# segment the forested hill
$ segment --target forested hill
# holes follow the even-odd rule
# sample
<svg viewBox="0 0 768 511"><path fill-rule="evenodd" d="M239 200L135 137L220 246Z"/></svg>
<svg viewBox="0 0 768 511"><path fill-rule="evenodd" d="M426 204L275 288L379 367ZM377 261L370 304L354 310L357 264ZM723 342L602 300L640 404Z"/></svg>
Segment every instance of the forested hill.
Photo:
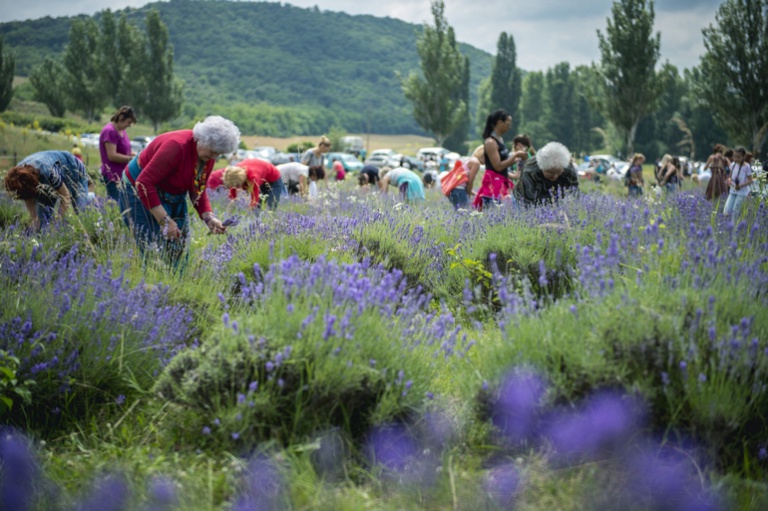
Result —
<svg viewBox="0 0 768 511"><path fill-rule="evenodd" d="M272 135L323 132L336 125L350 132L415 133L421 132L412 117L410 104L403 97L397 73L405 74L418 69L419 59L415 46L423 27L393 19L300 8L285 4L268 2L237 2L221 0L173 0L115 12L119 15L124 12L142 27L148 9L157 9L167 26L175 52L175 72L185 83L184 117L189 118L215 112L230 116L244 131ZM24 75L47 55L56 56L63 52L72 18L47 18L0 24L0 33L17 55L17 74ZM471 61L471 105L474 115L478 83L490 74L492 55L461 43L460 49Z"/></svg>

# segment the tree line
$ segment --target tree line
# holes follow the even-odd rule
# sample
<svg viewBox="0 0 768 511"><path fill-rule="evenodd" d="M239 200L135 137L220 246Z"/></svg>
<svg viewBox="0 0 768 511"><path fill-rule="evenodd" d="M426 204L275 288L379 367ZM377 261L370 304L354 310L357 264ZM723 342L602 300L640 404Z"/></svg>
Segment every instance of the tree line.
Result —
<svg viewBox="0 0 768 511"><path fill-rule="evenodd" d="M45 104L52 116L62 118L67 110L81 113L88 122L94 120L105 108L131 105L139 116L149 119L157 133L160 123L176 118L180 113L183 100L183 84L174 74L174 55L167 28L156 9L147 13L144 30L123 14L119 19L108 9L103 12L99 24L91 17L74 19L69 30L69 40L60 59L47 57L30 71L29 79L34 89L35 99ZM13 77L13 70L2 68L2 78ZM8 107L0 102L0 112Z"/></svg>
<svg viewBox="0 0 768 511"><path fill-rule="evenodd" d="M226 101L214 94L229 81L222 73L201 72L194 85L208 87L182 106L183 86L174 75L174 54L167 28L156 9L147 10L144 31L123 12L119 19L108 9L95 18L84 17L72 20L68 42L60 59L46 58L28 73L37 99L46 104L52 115L61 116L67 110L80 112L90 120L109 105L130 104L157 129L160 123L183 117L187 122L215 110L243 125L244 131L283 136L303 126L313 133L335 129L362 131L383 127L391 116L410 116L441 145L463 152L479 135L486 115L496 108L506 108L513 116L513 133L527 133L538 143L557 139L579 154L601 147L626 156L637 150L656 157L666 152L703 158L715 142L731 141L760 152L768 129L768 94L764 77L768 75L768 0L726 0L717 10L714 23L702 32L706 49L699 66L681 71L668 63L659 64L661 35L653 32L654 2L647 0L615 0L605 30L598 30L600 62L574 68L564 61L544 71L526 72L518 68L513 34L501 32L491 68L481 81L470 75L479 68L455 39L453 28L445 21L443 1L432 2L433 25L425 24L416 42L419 69L399 78L401 93L412 109L398 108L380 121L374 105L364 112L365 126L360 126L360 108L347 105L356 112L347 116L342 107L334 104L328 90L315 95L314 104L303 104L294 90L290 106L263 100L251 103L228 92ZM13 93L14 54L0 48L0 112L7 106ZM265 9L263 13L287 17L327 15L271 5L237 5L237 9ZM379 67L388 67L386 61L378 61L371 77L363 67L352 82L381 83ZM319 61L311 69L315 72L328 66ZM190 6L180 3L161 6L168 9ZM253 87L241 90L241 95L260 85L252 80ZM335 88L352 86L343 79ZM305 69L297 60L291 69ZM315 86L325 89L327 84L321 80Z"/></svg>
<svg viewBox="0 0 768 511"><path fill-rule="evenodd" d="M527 133L535 141L559 140L576 153L586 153L597 147L608 148L627 157L636 150L658 156L668 153L705 158L714 144L728 139L751 148L758 155L768 133L768 11L768 0L725 0L717 10L714 23L702 32L706 50L699 66L682 72L668 62L659 66L661 35L653 32L654 4L653 0L620 0L614 2L605 32L597 30L601 62L573 68L565 61L545 71L523 72L516 65L516 50L512 34L500 33L491 74L480 83L477 126L482 127L486 115L499 107L508 110L513 116L512 133ZM444 1L437 0L432 3L433 25L426 25L418 42L421 73L414 72L402 81L403 92L413 106L413 114L420 126L432 134L438 144L475 138L477 134L467 131L465 101L467 90L466 68L454 39L453 30L444 18ZM450 148L466 151L467 146Z"/></svg>

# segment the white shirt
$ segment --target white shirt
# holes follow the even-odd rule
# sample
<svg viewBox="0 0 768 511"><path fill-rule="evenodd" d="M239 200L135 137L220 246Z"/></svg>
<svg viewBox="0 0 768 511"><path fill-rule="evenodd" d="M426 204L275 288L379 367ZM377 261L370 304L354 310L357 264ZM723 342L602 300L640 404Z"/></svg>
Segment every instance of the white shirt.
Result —
<svg viewBox="0 0 768 511"><path fill-rule="evenodd" d="M290 162L278 165L277 167L285 184L292 182L299 183L299 176L303 175L306 178L308 178L309 170L308 166L298 162Z"/></svg>

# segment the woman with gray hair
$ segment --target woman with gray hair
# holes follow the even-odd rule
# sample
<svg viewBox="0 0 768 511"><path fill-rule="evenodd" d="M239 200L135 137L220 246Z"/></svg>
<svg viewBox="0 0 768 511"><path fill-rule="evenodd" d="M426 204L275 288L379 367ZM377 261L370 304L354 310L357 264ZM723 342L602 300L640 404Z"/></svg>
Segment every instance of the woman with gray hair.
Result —
<svg viewBox="0 0 768 511"><path fill-rule="evenodd" d="M142 252L148 243L158 242L172 263L177 264L183 251L188 233L188 216L186 199L188 195L199 215L213 234L220 234L226 230L221 221L214 216L206 191L206 183L216 160L220 155L234 152L239 145L240 131L232 122L219 116L211 116L195 125L193 129L170 132L157 136L149 146L131 160L123 173L125 189L121 206L125 212L124 219L133 231Z"/></svg>
<svg viewBox="0 0 768 511"><path fill-rule="evenodd" d="M556 142L550 142L540 149L537 154L528 160L518 184L514 189L514 198L525 205L536 205L546 202L555 201L569 190L578 190L578 176L571 160L571 155L569 151L563 144Z"/></svg>

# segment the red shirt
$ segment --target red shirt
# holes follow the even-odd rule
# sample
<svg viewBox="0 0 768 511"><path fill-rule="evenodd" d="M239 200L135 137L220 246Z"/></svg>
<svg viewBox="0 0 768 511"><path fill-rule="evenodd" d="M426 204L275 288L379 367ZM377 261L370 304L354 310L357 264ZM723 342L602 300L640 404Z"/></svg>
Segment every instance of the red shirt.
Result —
<svg viewBox="0 0 768 511"><path fill-rule="evenodd" d="M187 193L199 215L212 211L208 196L205 192L205 184L198 197L198 190L195 186L195 180L199 159L197 151L197 144L194 139L192 130L181 130L158 135L139 155L139 164L142 170L135 182L126 168L124 174L135 187L139 198L144 206L150 209L161 204L158 190L177 195ZM206 183L216 161L212 159L205 163L202 182Z"/></svg>
<svg viewBox="0 0 768 511"><path fill-rule="evenodd" d="M208 178L207 185L207 189L213 190L218 188L224 186L223 181L223 174L225 169L222 168L212 171Z"/></svg>
<svg viewBox="0 0 768 511"><path fill-rule="evenodd" d="M259 159L246 159L236 164L236 166L246 169L246 180L241 189L249 191L251 195L250 208L256 207L259 203L260 186L265 183L273 183L281 179L281 175L279 170L269 162ZM236 199L238 189L231 188L229 194L231 199Z"/></svg>

